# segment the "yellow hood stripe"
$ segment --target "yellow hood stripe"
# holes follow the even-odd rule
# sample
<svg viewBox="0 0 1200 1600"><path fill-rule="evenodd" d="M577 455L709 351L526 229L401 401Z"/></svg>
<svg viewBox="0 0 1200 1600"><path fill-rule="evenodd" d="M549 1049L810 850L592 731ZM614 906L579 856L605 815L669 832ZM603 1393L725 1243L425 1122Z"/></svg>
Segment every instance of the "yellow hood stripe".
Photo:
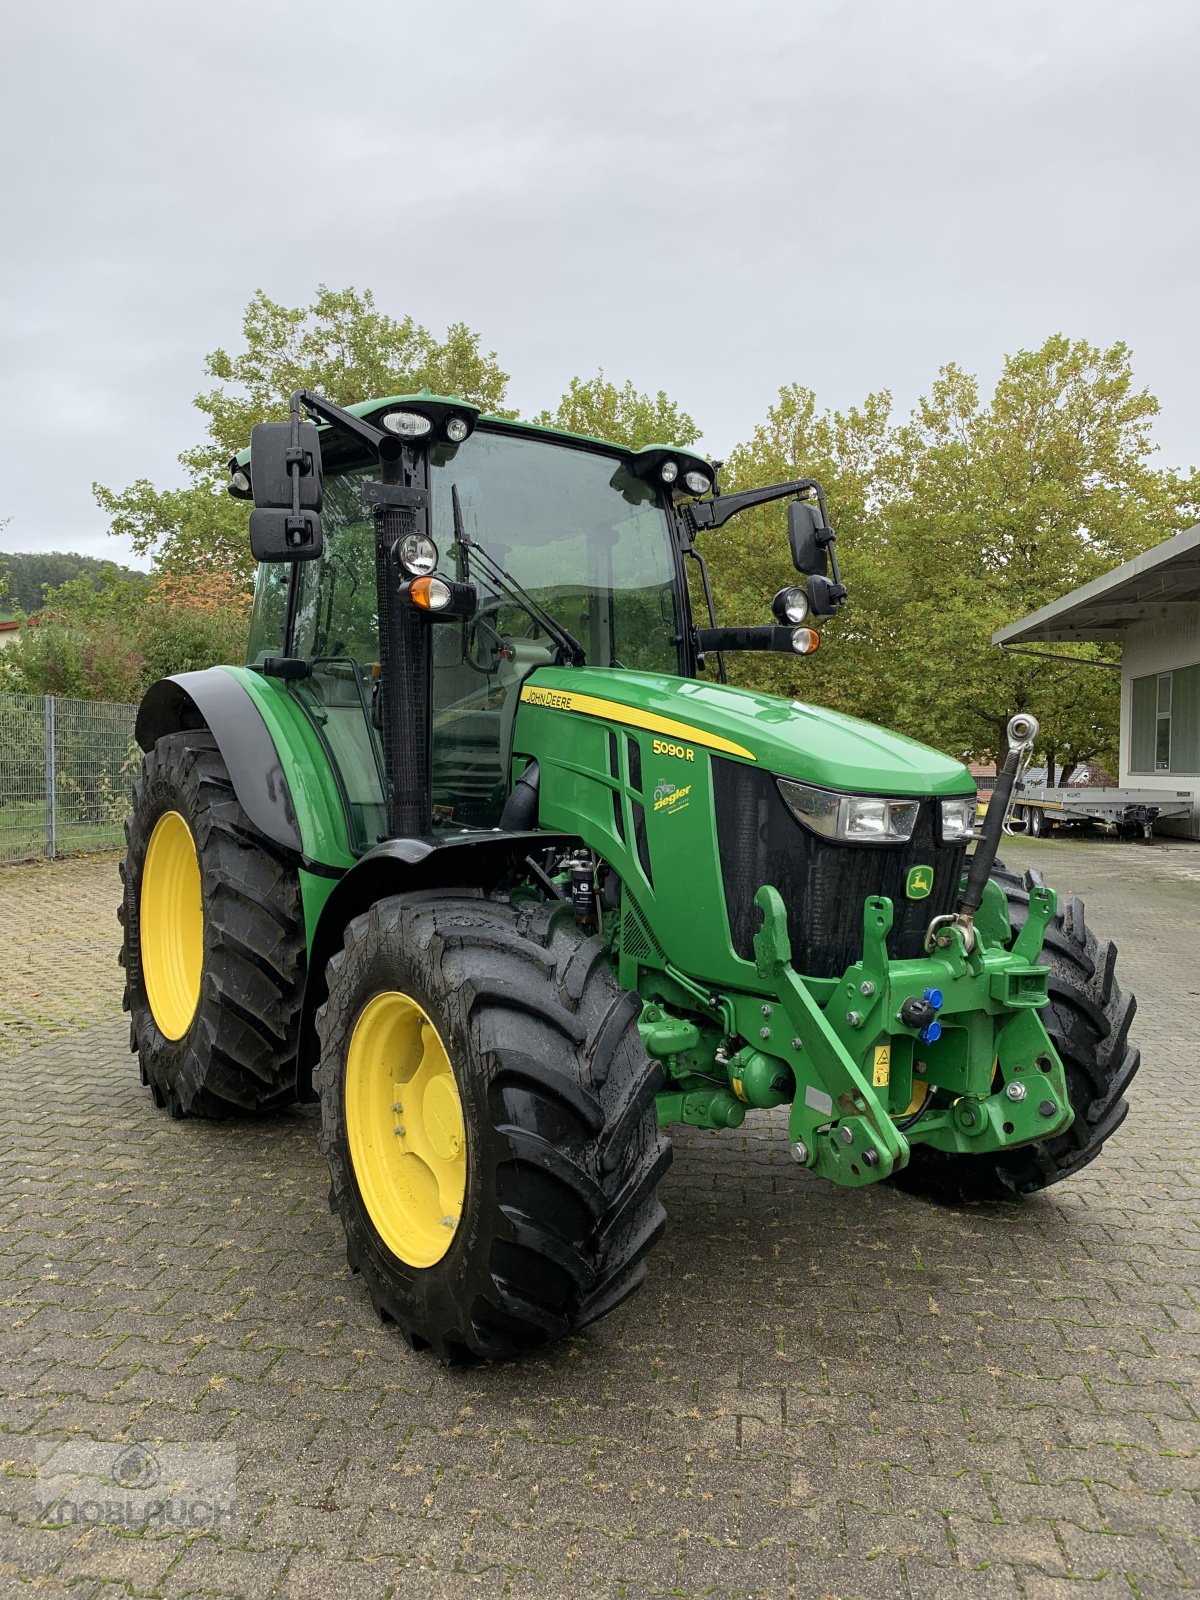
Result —
<svg viewBox="0 0 1200 1600"><path fill-rule="evenodd" d="M757 759L751 751L733 741L686 723L627 706L604 698L573 691L544 688L527 684L521 689L521 702L537 707L575 712L664 735L752 761Z"/></svg>

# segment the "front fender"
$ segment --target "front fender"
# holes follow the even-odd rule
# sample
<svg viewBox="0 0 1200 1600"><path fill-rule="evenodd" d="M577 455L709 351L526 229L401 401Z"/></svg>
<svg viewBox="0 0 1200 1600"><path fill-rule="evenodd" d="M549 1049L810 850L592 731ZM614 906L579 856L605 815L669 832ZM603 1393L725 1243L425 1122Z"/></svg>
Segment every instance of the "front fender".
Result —
<svg viewBox="0 0 1200 1600"><path fill-rule="evenodd" d="M335 884L324 905L311 938L297 1058L297 1088L300 1099L315 1099L310 1080L319 1055L314 1016L327 997L326 970L328 961L343 946L346 926L378 900L397 894L440 888L492 893L518 872L527 857L579 844L571 835L545 831L502 832L497 830L456 834L446 838L400 838L385 841L366 854Z"/></svg>

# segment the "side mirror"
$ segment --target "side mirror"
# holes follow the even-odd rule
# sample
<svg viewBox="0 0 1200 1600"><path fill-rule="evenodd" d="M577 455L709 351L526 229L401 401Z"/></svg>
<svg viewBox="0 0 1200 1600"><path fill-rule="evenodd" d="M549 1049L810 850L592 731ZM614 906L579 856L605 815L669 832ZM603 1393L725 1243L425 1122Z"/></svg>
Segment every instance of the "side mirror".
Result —
<svg viewBox="0 0 1200 1600"><path fill-rule="evenodd" d="M815 616L833 616L846 596L845 587L839 583L831 583L828 578L817 574L810 574L806 592L810 611Z"/></svg>
<svg viewBox="0 0 1200 1600"><path fill-rule="evenodd" d="M788 507L788 536L794 565L798 571L810 575L827 573L828 565L826 546L819 536L826 531L818 506L808 501L792 500Z"/></svg>
<svg viewBox="0 0 1200 1600"><path fill-rule="evenodd" d="M250 469L255 505L250 518L250 539L252 554L260 562L318 559L324 551L320 514L323 491L321 452L318 428L312 423L300 423L296 431L297 443L294 447L292 423L260 423L252 428Z"/></svg>

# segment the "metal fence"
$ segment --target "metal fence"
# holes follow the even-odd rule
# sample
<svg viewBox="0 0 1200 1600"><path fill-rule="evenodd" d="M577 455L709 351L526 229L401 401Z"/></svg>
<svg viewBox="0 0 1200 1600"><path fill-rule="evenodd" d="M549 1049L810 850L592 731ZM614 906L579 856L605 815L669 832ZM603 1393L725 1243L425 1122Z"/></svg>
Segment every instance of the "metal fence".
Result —
<svg viewBox="0 0 1200 1600"><path fill-rule="evenodd" d="M111 848L123 843L123 824L141 754L134 738L135 705L8 693L0 694L0 864L81 851Z"/></svg>

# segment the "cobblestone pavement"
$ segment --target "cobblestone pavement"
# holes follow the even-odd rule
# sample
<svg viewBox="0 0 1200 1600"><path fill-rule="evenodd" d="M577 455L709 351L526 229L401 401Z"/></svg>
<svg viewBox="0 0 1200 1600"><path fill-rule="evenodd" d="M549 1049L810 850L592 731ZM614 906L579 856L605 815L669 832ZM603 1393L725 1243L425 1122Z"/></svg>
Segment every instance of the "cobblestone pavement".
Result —
<svg viewBox="0 0 1200 1600"><path fill-rule="evenodd" d="M169 1122L141 1089L113 1003L115 864L0 875L0 965L11 1010L14 966L37 1000L35 1036L73 1027L0 1062L4 1192L1 1285L0 1595L462 1596L977 1596L984 1600L1151 1600L1200 1587L1200 1168L1195 1147L1200 1116L1200 849L1023 842L1005 852L1011 865L1035 859L1053 883L1085 894L1092 923L1120 940L1122 977L1141 994L1138 1034L1145 1058L1129 1119L1104 1157L1078 1178L1021 1207L941 1210L883 1187L851 1194L793 1170L775 1118L727 1135L684 1135L664 1189L671 1222L642 1294L583 1338L507 1369L444 1370L379 1326L345 1264L308 1111L240 1126ZM216 1535L39 1525L30 1465L56 1440L216 1443L237 1459L237 1519Z"/></svg>

